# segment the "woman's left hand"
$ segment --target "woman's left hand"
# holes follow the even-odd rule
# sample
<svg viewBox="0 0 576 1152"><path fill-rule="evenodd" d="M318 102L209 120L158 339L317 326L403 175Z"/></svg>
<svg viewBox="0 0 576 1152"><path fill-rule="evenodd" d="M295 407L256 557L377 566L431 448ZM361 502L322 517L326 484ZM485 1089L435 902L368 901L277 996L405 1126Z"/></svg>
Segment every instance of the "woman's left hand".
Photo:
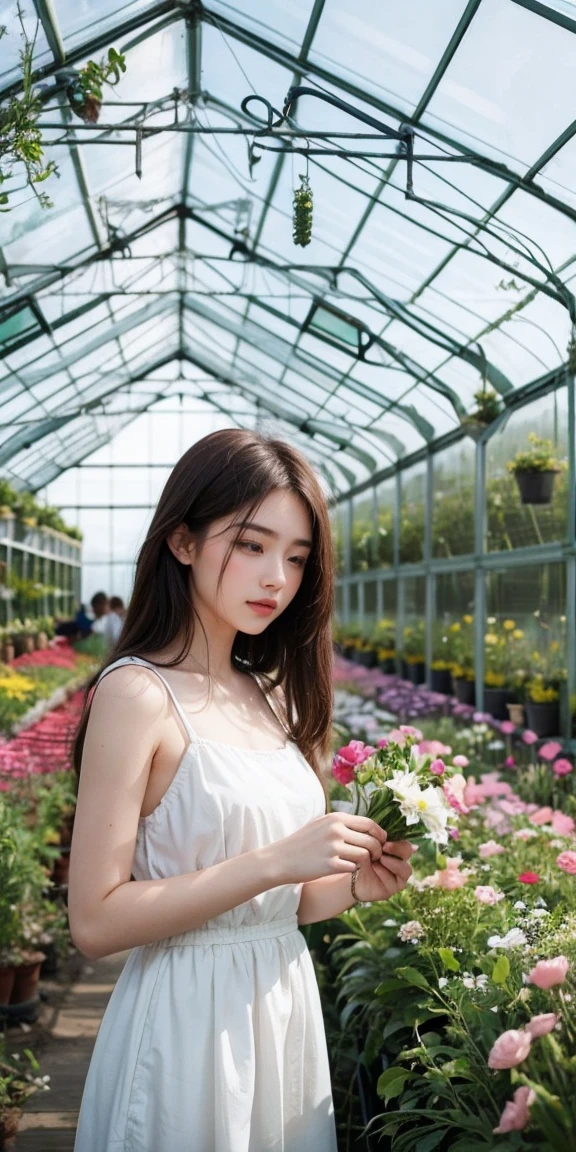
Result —
<svg viewBox="0 0 576 1152"><path fill-rule="evenodd" d="M413 870L408 862L416 847L407 841L397 841L384 843L381 859L361 865L357 878L355 888L357 899L362 902L383 901L395 895L405 887Z"/></svg>

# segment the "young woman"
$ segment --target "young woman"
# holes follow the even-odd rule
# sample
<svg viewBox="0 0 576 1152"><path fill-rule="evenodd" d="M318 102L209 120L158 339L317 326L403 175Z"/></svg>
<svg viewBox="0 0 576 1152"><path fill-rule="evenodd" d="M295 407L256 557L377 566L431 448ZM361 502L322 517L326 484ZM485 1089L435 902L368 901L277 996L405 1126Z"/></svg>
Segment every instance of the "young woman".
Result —
<svg viewBox="0 0 576 1152"><path fill-rule="evenodd" d="M101 1023L84 1091L75 1150L85 1152L336 1152L336 1139L324 1029L313 965L298 925L330 918L359 901L384 900L404 886L410 874L408 843L386 845L386 834L368 818L327 811L320 773L330 749L333 562L326 502L310 465L292 446L233 428L205 437L184 455L169 477L138 560L134 588L121 638L99 678L77 738L77 767L81 767L71 859L69 910L73 941L89 959L132 948Z"/></svg>

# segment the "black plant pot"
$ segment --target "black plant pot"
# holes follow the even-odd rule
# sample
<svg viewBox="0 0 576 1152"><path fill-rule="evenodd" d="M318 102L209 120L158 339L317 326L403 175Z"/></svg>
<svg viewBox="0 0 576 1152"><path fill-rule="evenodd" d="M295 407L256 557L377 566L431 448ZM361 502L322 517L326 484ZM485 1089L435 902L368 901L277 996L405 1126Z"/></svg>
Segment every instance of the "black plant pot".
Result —
<svg viewBox="0 0 576 1152"><path fill-rule="evenodd" d="M414 685L419 685L425 682L426 678L426 666L424 662L410 663L406 663L407 673L407 677Z"/></svg>
<svg viewBox="0 0 576 1152"><path fill-rule="evenodd" d="M381 671L385 674L393 675L396 671L396 663L394 657L389 657L379 661L379 667Z"/></svg>
<svg viewBox="0 0 576 1152"><path fill-rule="evenodd" d="M485 687L484 692L484 710L496 719L501 720L508 719L507 705L515 700L514 693L505 688L491 688Z"/></svg>
<svg viewBox="0 0 576 1152"><path fill-rule="evenodd" d="M558 701L539 703L526 701L525 708L529 728L541 738L559 735L560 726L560 710Z"/></svg>
<svg viewBox="0 0 576 1152"><path fill-rule="evenodd" d="M552 502L555 478L557 474L553 469L549 471L521 471L515 473L522 503L526 505L547 505Z"/></svg>
<svg viewBox="0 0 576 1152"><path fill-rule="evenodd" d="M447 695L451 695L452 685L452 677L449 669L432 669L430 671L430 685L431 691Z"/></svg>
<svg viewBox="0 0 576 1152"><path fill-rule="evenodd" d="M344 646L343 651L344 657L348 659L352 659L355 649L353 646L349 644Z"/></svg>
<svg viewBox="0 0 576 1152"><path fill-rule="evenodd" d="M359 651L357 661L361 665L367 668L374 668L377 664L377 654L373 649Z"/></svg>
<svg viewBox="0 0 576 1152"><path fill-rule="evenodd" d="M457 677L459 678L453 678L453 693L459 702L470 706L474 706L476 701L476 696L475 681Z"/></svg>

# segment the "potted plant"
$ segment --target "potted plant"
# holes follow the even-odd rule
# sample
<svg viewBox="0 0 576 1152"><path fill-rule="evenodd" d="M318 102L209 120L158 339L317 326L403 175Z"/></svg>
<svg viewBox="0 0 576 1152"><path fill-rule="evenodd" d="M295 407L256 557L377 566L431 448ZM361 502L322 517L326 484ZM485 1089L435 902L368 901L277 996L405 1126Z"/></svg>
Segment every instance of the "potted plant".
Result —
<svg viewBox="0 0 576 1152"><path fill-rule="evenodd" d="M529 680L526 689L526 698L525 707L529 728L542 738L558 735L560 728L559 684L547 684L543 675L539 673Z"/></svg>
<svg viewBox="0 0 576 1152"><path fill-rule="evenodd" d="M453 621L446 630L447 638L446 652L448 657L451 661L452 692L459 702L469 705L475 705L474 637L474 617L470 614L464 614L460 620Z"/></svg>
<svg viewBox="0 0 576 1152"><path fill-rule="evenodd" d="M494 617L488 617L488 630L485 636L485 657L484 708L496 719L503 720L508 719L508 704L516 703L521 692L526 674L526 660L524 640L524 631L516 627L516 622L510 618L499 621Z"/></svg>
<svg viewBox="0 0 576 1152"><path fill-rule="evenodd" d="M477 405L470 415L461 418L461 426L467 435L477 442L481 437L486 429L500 414L502 410L502 405L497 393L484 382L481 388L473 394Z"/></svg>
<svg viewBox="0 0 576 1152"><path fill-rule="evenodd" d="M49 1090L49 1076L39 1077L40 1064L30 1048L26 1048L20 1053L7 1054L4 1040L0 1037L0 1150L12 1148L12 1141L17 1133L23 1105L28 1097L38 1089Z"/></svg>
<svg viewBox="0 0 576 1152"><path fill-rule="evenodd" d="M371 641L376 650L378 666L384 674L394 674L396 670L396 624L394 620L388 619L380 619L374 627L371 634Z"/></svg>
<svg viewBox="0 0 576 1152"><path fill-rule="evenodd" d="M508 462L508 469L515 477L519 490L522 503L528 505L549 505L552 501L555 476L566 467L565 462L559 462L554 455L552 441L540 437L531 432L528 436L529 447L523 450L519 450L513 460Z"/></svg>
<svg viewBox="0 0 576 1152"><path fill-rule="evenodd" d="M404 627L403 636L403 672L404 678L409 680L416 685L424 683L426 679L425 650L425 628L424 621L422 620Z"/></svg>

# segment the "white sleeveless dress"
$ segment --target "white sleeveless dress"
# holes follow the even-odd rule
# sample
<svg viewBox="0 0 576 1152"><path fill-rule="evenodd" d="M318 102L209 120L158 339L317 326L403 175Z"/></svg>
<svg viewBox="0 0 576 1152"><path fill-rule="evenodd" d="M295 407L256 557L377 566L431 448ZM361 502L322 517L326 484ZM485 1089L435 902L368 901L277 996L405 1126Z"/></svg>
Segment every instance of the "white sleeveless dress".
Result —
<svg viewBox="0 0 576 1152"><path fill-rule="evenodd" d="M336 1136L324 1026L313 964L296 919L302 885L284 885L271 889L207 922L202 928L132 949L102 1019L85 1085L75 1143L76 1152L337 1152ZM139 822L132 873L136 880L164 878L192 872L281 839L324 812L324 792L314 772L293 742L273 751L256 751L197 737L170 686L154 665L130 656L114 663L102 673L130 662L147 667L161 677L190 740L175 777L157 808Z"/></svg>

